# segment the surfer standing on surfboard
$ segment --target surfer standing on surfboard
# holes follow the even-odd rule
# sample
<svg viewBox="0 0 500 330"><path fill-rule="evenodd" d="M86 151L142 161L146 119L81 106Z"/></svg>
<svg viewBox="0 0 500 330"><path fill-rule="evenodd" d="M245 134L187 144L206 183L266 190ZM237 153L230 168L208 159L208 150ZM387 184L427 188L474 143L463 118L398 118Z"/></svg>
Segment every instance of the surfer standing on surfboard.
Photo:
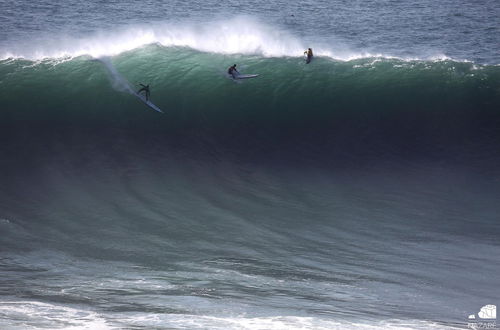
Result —
<svg viewBox="0 0 500 330"><path fill-rule="evenodd" d="M306 63L310 63L311 59L312 61L313 53L311 48L307 48L309 49L305 51L304 54L307 55Z"/></svg>
<svg viewBox="0 0 500 330"><path fill-rule="evenodd" d="M232 76L232 77L236 79L236 74L240 74L239 73L236 68L236 64L234 64L234 65L228 68L228 74Z"/></svg>
<svg viewBox="0 0 500 330"><path fill-rule="evenodd" d="M139 85L140 85L143 87L137 91L137 94L140 94L143 90L145 93L146 101L150 100L149 99L150 93L149 87L149 83L148 85L144 85L140 83Z"/></svg>

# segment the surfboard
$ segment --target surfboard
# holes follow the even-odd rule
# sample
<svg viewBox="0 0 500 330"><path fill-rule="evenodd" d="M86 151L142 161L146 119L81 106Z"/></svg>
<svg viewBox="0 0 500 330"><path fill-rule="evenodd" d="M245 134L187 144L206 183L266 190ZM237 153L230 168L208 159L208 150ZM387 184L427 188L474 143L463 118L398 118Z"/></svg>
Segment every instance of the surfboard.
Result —
<svg viewBox="0 0 500 330"><path fill-rule="evenodd" d="M254 78L259 76L259 74L240 74L235 77L235 79L245 79Z"/></svg>
<svg viewBox="0 0 500 330"><path fill-rule="evenodd" d="M158 112L163 113L163 111L158 107L150 101L146 99L143 95L136 93L133 94L137 97L148 106L154 110Z"/></svg>

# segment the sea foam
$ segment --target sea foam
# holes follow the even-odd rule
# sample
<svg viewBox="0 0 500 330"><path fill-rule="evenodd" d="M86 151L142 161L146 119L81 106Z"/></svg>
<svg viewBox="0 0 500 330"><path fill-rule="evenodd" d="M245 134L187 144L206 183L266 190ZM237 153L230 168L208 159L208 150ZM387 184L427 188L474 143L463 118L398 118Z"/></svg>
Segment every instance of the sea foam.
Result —
<svg viewBox="0 0 500 330"><path fill-rule="evenodd" d="M229 20L222 20L205 23L174 24L166 22L147 25L136 25L110 31L100 31L86 37L56 36L38 38L35 42L14 44L7 47L10 49L0 49L0 59L21 58L33 60L74 57L88 55L96 58L106 56L112 56L151 44L156 44L166 47L186 47L205 52L211 52L225 54L259 55L269 57L295 56L302 53L306 47L300 40L289 33L273 26L267 25L253 18L240 16Z"/></svg>
<svg viewBox="0 0 500 330"><path fill-rule="evenodd" d="M104 31L98 31L86 36L79 37L75 36L61 35L40 36L28 42L18 41L14 44L5 45L0 48L0 60L21 58L35 61L53 59L69 59L81 56L89 56L95 58L113 56L149 45L154 44L166 47L184 47L203 52L231 55L239 54L244 55L253 55L265 57L293 57L302 56L304 50L311 46L316 56L328 57L336 60L347 61L365 58L398 58L391 55L378 52L371 52L367 50L353 50L350 46L338 41L333 44L328 44L321 41L313 42L307 41L282 28L265 23L255 18L247 16L237 16L231 19L216 20L211 22L183 23L162 22L152 23L148 25L135 25ZM446 55L430 53L419 57L408 58L408 60L436 60L447 59Z"/></svg>

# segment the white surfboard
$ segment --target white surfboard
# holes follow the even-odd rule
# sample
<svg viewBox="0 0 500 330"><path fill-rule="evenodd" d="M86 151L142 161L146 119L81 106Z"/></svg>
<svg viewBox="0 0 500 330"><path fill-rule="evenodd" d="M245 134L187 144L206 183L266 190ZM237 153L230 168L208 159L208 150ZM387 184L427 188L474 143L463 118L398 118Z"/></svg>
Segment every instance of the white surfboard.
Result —
<svg viewBox="0 0 500 330"><path fill-rule="evenodd" d="M154 110L158 112L163 113L163 111L158 107L150 101L146 99L143 95L136 93L133 94L140 99L142 101L148 106Z"/></svg>
<svg viewBox="0 0 500 330"><path fill-rule="evenodd" d="M245 79L254 78L259 76L259 74L240 74L236 76L235 79Z"/></svg>

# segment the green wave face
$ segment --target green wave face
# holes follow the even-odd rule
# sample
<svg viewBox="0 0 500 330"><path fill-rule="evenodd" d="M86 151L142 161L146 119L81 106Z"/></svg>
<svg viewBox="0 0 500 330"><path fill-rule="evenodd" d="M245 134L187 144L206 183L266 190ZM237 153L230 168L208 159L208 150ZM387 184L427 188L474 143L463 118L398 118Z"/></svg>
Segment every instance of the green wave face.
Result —
<svg viewBox="0 0 500 330"><path fill-rule="evenodd" d="M51 129L90 127L121 128L166 134L196 131L223 139L239 139L248 141L258 137L272 143L276 138L295 139L312 136L316 139L344 138L351 140L356 137L369 135L369 139L383 136L386 141L423 139L432 144L435 139L461 141L484 134L491 139L498 139L497 125L499 121L500 97L500 67L448 61L405 61L396 59L370 58L351 61L336 61L329 58L317 57L308 65L302 57L268 58L238 55L230 56L195 51L184 48L166 48L153 45L113 57L99 60L82 57L56 63L52 61L32 62L21 60L4 61L0 63L1 84L0 97L2 123L5 131L16 132L27 125L47 126ZM150 84L152 101L165 111L165 115L154 112L124 88L126 84L138 90L139 83ZM226 69L235 62L242 73L259 73L258 78L242 81L229 80Z"/></svg>

